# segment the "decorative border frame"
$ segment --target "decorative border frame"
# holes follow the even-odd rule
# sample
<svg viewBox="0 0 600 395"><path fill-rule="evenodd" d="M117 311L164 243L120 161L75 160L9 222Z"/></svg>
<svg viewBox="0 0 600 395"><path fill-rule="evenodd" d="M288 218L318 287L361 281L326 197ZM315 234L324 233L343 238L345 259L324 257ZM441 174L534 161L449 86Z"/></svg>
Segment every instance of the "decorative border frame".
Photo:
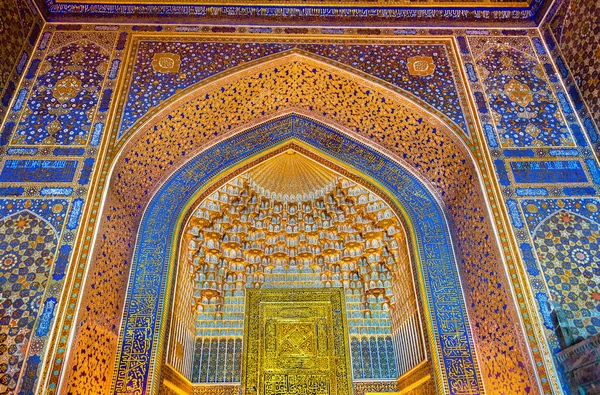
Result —
<svg viewBox="0 0 600 395"><path fill-rule="evenodd" d="M420 19L426 21L424 25L442 22L447 24L466 23L478 23L482 25L511 23L520 26L534 27L536 22L550 5L550 0L513 1L508 4L501 3L495 4L470 2L462 6L452 2L439 5L428 5L395 4L391 1L386 4L371 5L366 2L346 2L339 5L325 1L320 4L278 4L273 6L257 4L245 6L233 2L217 1L207 4L175 4L162 0L151 1L146 4L134 3L124 4L110 0L101 2L62 0L36 0L47 20L53 22L81 22L83 18L96 18L98 22L105 21L142 22L156 22L157 15L161 22L187 23L224 23L228 25L240 25L251 21L270 24L290 24L317 25L325 22L339 26L357 24L361 26L400 25L415 26L415 20Z"/></svg>
<svg viewBox="0 0 600 395"><path fill-rule="evenodd" d="M269 37L274 40L288 39L293 32L295 39L311 41L317 39L365 40L377 38L391 41L402 40L443 39L449 41L449 54L452 62L458 63L459 80L466 84L468 75L469 52L465 55L464 38L470 35L494 34L511 36L516 33L537 38L537 30L502 31L494 30L402 29L312 29L285 29L286 37L283 28L227 28L216 26L154 26L60 25L48 24L46 31L51 32L68 29L99 30L118 30L122 32L123 44L119 51L127 52L127 58L118 77L118 83L112 103L107 125L114 126L115 115L128 89L123 83L126 78L126 66L132 62L131 45L134 37L144 37L158 33L140 33L164 31L160 38L194 32L197 39L205 37L218 37L229 40L252 37ZM501 252L523 331L527 337L526 344L535 364L534 368L537 378L537 386L547 394L554 393L557 374L550 363L551 359L546 352L546 345L538 336L541 322L529 287L524 276L524 270L515 239L515 229L510 226L511 213L502 202L501 190L495 178L490 153L495 152L485 144L485 135L478 117L473 120L476 132L473 141L465 141L478 173ZM91 190L77 239L76 249L70 267L69 280L65 288L65 295L69 295L61 305L52 337L46 363L40 379L41 387L50 393L54 393L65 369L69 345L73 338L74 319L81 294L81 287L88 265L99 213L103 199L103 191L107 185L111 167L127 139L118 140L114 129L106 128L98 154L98 169L94 172L90 186ZM473 114L476 108L472 93L473 86L466 85L466 94L460 97Z"/></svg>
<svg viewBox="0 0 600 395"><path fill-rule="evenodd" d="M201 189L210 183L211 179L243 161L290 139L295 139L313 147L358 171L386 191L395 200L405 219L415 231L413 242L418 260L417 269L421 274L420 290L424 296L426 314L431 320L430 341L435 347L440 366L438 381L446 394L464 393L466 387L474 394L483 392L459 278L448 228L443 211L430 191L415 177L398 164L374 150L330 128L297 116L290 116L237 134L195 157L171 176L153 197L143 217L133 260L126 303L130 308L125 314L122 325L112 390L114 394L134 393L157 390L159 376L156 372L161 360L161 341L165 338L168 298L174 277L174 264L181 217ZM367 152L370 161L356 152ZM168 215L169 211L180 215Z"/></svg>

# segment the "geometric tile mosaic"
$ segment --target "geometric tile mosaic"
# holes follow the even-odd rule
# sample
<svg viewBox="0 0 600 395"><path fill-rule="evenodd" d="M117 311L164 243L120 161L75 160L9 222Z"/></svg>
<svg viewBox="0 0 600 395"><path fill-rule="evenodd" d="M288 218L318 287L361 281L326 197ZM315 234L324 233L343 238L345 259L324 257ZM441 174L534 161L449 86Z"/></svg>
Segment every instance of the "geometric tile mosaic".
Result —
<svg viewBox="0 0 600 395"><path fill-rule="evenodd" d="M535 325L526 325L532 348L536 354L540 349L534 340L539 337L540 341L548 345L548 349L536 358L537 366L557 364L550 354L559 348L558 339L553 329L549 303L554 303L544 274L539 266L539 252L527 230L536 227L529 222L533 215L525 206L537 207L537 215L543 213L542 219L560 209L548 212L546 208L559 197L565 196L564 202L583 205L586 197L600 194L600 174L597 161L589 147L585 134L589 129L579 121L573 108L578 105L571 102L556 71L551 56L538 32L526 36L518 32L503 31L501 35L482 32L467 33L468 49L461 53L484 134L488 144L503 198L516 240L520 257L531 291L527 297L519 291L516 296L521 299L521 306L532 305L541 321ZM554 386L560 386L560 375L549 373ZM509 268L517 267L509 263ZM534 126L542 131L537 132Z"/></svg>
<svg viewBox="0 0 600 395"><path fill-rule="evenodd" d="M166 247L173 236L175 214L205 180L209 179L241 159L293 137L324 150L333 148L337 159L357 168L363 169L365 176L374 177L381 171L378 180L395 195L409 212L415 222L426 221L422 226L416 225L414 231L419 234L418 241L424 244L421 249L432 252L421 257L427 276L425 280L431 293L427 295L432 314L436 315L438 324L433 328L439 348L451 347L452 351L440 354L442 374L457 363L461 365L460 372L452 371L443 380L448 382L448 387L463 386L471 393L480 393L478 371L473 365L470 335L465 332L467 323L464 318L462 297L450 286L445 285L448 278L457 278L453 284L458 283L458 274L448 244L449 236L444 230L438 206L432 201L428 191L399 166L395 172L386 168L398 165L386 159L377 152L349 139L338 132L306 119L292 115L243 132L218 144L218 148L206 151L189 162L156 193L140 226L141 231L137 244L138 253L133 257L133 268L130 279L131 288L128 292L129 308L125 310L121 331L122 341L119 347L117 366L137 366L133 369L117 369L114 388L118 393L153 387L156 374L148 362L155 353L158 341L156 335L161 316L166 313L155 300L164 298L164 284L156 279L164 279L169 259ZM165 221L164 214L172 210L171 221ZM442 299L443 312L437 309L438 298ZM439 333L440 328L452 331L447 334ZM355 155L359 150L368 151L361 155ZM371 346L369 341L369 348L364 343L364 354ZM418 206L421 215L413 214ZM143 348L133 347L139 341ZM324 144L330 141L336 141L330 146ZM367 374L374 374L369 368Z"/></svg>
<svg viewBox="0 0 600 395"><path fill-rule="evenodd" d="M524 210L526 220L531 231L536 256L549 291L550 301L558 305L567 321L560 325L568 327L572 339L569 343L575 343L599 332L600 324L600 222L600 200L565 200L561 199L539 202L525 201L521 203Z"/></svg>
<svg viewBox="0 0 600 395"><path fill-rule="evenodd" d="M595 0L565 0L557 2L559 8L547 24L553 37L552 42L556 42L559 51L556 62L563 79L571 73L578 90L574 87L570 91L578 108L582 106L584 101L597 127L600 125L600 28L600 3Z"/></svg>
<svg viewBox="0 0 600 395"><path fill-rule="evenodd" d="M30 345L33 353L40 353L44 343L37 342L29 344L30 339L38 314L50 271L54 262L54 253L57 245L58 237L53 228L41 218L28 211L23 211L0 219L0 288L2 299L0 306L0 371L2 375L0 382L0 393L9 393L15 389L20 376L24 361Z"/></svg>

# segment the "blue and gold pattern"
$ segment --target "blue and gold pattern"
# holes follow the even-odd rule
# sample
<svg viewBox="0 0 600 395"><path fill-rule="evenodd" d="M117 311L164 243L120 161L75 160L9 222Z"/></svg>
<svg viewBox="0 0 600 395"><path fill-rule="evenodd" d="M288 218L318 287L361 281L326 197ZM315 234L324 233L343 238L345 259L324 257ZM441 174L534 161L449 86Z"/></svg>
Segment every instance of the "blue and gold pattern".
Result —
<svg viewBox="0 0 600 395"><path fill-rule="evenodd" d="M526 38L504 38L495 40L488 38L471 38L470 43L473 50L479 74L483 82L493 121L502 147L506 148L521 147L575 146L575 143L565 122L558 101L550 88L542 66L536 58L530 41Z"/></svg>
<svg viewBox="0 0 600 395"><path fill-rule="evenodd" d="M50 278L50 274L59 264L58 260L65 259L55 255L68 205L66 200L46 200L30 199L14 200L0 199L0 287L3 301L0 307L0 371L2 375L0 381L0 393L17 393L17 384L21 379L20 393L27 393L31 391L35 382L37 369L43 356L44 343L57 302L57 298L53 296L44 297Z"/></svg>
<svg viewBox="0 0 600 395"><path fill-rule="evenodd" d="M548 49L551 53L557 67L556 74L566 86L567 93L571 98L574 105L574 109L580 116L583 126L596 150L600 150L600 140L598 130L600 123L600 88L597 71L600 67L600 57L598 51L598 46L600 42L600 32L594 28L600 22L600 6L595 0L588 0L576 2L572 0L561 0L555 2L540 30Z"/></svg>
<svg viewBox="0 0 600 395"><path fill-rule="evenodd" d="M498 63L496 74L505 79L514 74L514 60L518 57L532 62L531 67L546 90L554 92L549 98L557 120L563 119L565 124L554 124L545 129L550 132L565 131L567 125L572 134L573 142L555 140L558 148L542 148L549 142L536 141L525 131L516 137L522 139L522 144L516 144L513 138L508 146L503 136L495 133L495 127L500 117L494 110L494 104L513 102L512 108L518 109L519 103L532 107L530 101L535 95L524 86L507 86L514 100L509 99L506 91L496 90L490 94L505 95L507 100L486 103L487 88L485 80L487 69L469 79L476 98L481 97L478 108L498 179L509 217L515 233L518 249L523 261L523 271L531 288L531 303L538 312L542 324L535 330L528 326L530 340L538 338L547 343L552 352L556 352L559 347L550 312L557 308L571 320L576 316L580 318L573 332L581 338L590 335L582 322L590 323L594 314L592 310L582 307L589 298L573 293L567 293L562 289L597 281L583 276L583 272L571 271L561 277L556 274L553 264L561 274L573 264L563 250L577 248L568 244L585 225L578 225L579 230L561 223L556 202L563 206L568 205L577 213L591 201L585 197L599 195L598 165L588 141L595 141L595 131L578 122L574 109L577 105L569 101L541 37L533 35L529 38L486 37L468 38L475 57L482 53L492 51L511 52L514 56L501 62L502 57L485 61ZM473 60L472 55L464 53L463 60L468 66ZM535 226L546 220L543 232ZM583 245L590 240L573 241ZM581 217L574 217L575 222L582 222ZM566 232L576 233L565 238ZM545 363L552 363L550 355ZM587 318L582 319L581 309ZM573 321L565 326L575 326ZM566 284L560 283L569 277Z"/></svg>
<svg viewBox="0 0 600 395"><path fill-rule="evenodd" d="M225 169L239 161L291 138L300 140L323 151L378 181L399 201L415 228L423 274L423 284L432 314L434 339L441 349L440 359L444 386L451 393L471 392L480 393L481 385L475 362L462 295L456 290L443 285L450 279L459 282L443 215L429 191L403 169L380 154L336 132L304 118L288 117L239 134L221 143L214 149L198 156L172 176L153 198L142 222L138 248L133 260L133 267L127 299L130 309L126 312L121 332L124 336L118 359L117 366L129 367L116 370L114 393L145 391L156 386L156 375L151 372L156 366L158 341L162 332L160 325L165 313L162 308L168 284L170 246L176 230L177 215L164 216L168 212L182 212L184 206L202 185Z"/></svg>
<svg viewBox="0 0 600 395"><path fill-rule="evenodd" d="M105 112L109 109L102 106L97 106L103 92L103 84L109 69L109 62L115 37L114 33L102 34L88 34L72 33L55 36L49 46L49 52L44 62L34 61L28 71L30 75L37 74L36 82L33 86L28 99L23 106L23 118L16 130L12 141L13 145L85 145L90 137L95 116L97 111Z"/></svg>
<svg viewBox="0 0 600 395"><path fill-rule="evenodd" d="M379 34L387 34L399 37L433 37L441 35L454 35L461 59L457 60L464 65L466 82L470 83L473 93L473 101L484 135L478 135L470 120L466 120L470 132L489 148L494 163L490 168L495 171L500 183L500 188L510 223L496 224L500 230L498 241L507 252L511 247L508 235L514 234L522 259L508 253L507 268L512 284L513 290L524 290L515 292L518 310L524 323L524 328L545 393L552 392L549 382L553 379L544 375L553 368L544 366L549 360L543 356L544 342L539 336L546 335L551 348L556 347L557 343L552 337L551 331L541 332L536 329L534 313L536 309L545 324L547 310L538 301L563 299L567 308L573 308L573 320L580 319L581 325L573 324L580 337L588 336L587 322L593 322L592 311L584 305L590 301L589 296L583 305L569 298L569 294L561 296L565 291L557 283L549 284L555 291L548 290L545 285L541 266L542 259L546 261L550 250L556 256L557 243L547 245L553 237L547 237L540 233L530 234L530 214L526 205L535 204L538 208L538 213L544 213L536 223L543 223L551 232L564 232L558 228L564 227L558 214L561 210L545 210L544 205L551 207L554 201L574 202L565 212L578 214L573 219L585 230L593 233L594 216L592 212L586 212L574 206L587 207L588 203L596 201L600 176L599 167L587 142L586 133L594 143L594 129L589 117L582 118L583 125L577 120L575 111L580 111L584 106L579 101L571 102L568 95L560 85L566 69L559 63L556 71L549 53L543 44L544 40L535 30L521 31L504 31L489 29L468 30L394 29L379 29ZM80 26L67 26L49 25L44 31L38 47L33 56L32 68L26 71L26 77L16 91L14 106L2 128L2 144L6 144L11 137L22 138L28 134L24 131L40 127L46 136L38 140L30 133L31 145L25 146L0 147L3 159L12 160L73 160L79 162L73 182L58 186L54 180L48 180L47 185L35 185L31 183L20 184L5 182L0 185L0 193L6 202L16 202L25 201L24 196L32 197L32 201L37 200L41 197L74 199L72 206L68 212L68 230L59 242L58 255L64 257L56 260L61 263L55 277L59 279L71 273L75 279L73 288L68 289L74 297L73 306L77 305L77 300L81 300L81 305L95 312L96 307L89 298L83 299L79 289L87 263L89 243L92 239L95 222L102 216L98 210L88 217L84 213L86 207L97 210L100 198L95 195L102 189L94 189L87 199L88 185L97 187L93 181L95 177L103 178L114 157L114 153L121 145L114 142L117 133L105 133L105 129L114 131L107 118L109 112L96 111L97 118L89 130L79 129L81 146L76 149L63 150L61 146L77 144L68 136L57 132L60 140L49 146L40 141L48 136L47 124L24 124L25 120L30 119L21 116L26 109L26 105L29 95L38 94L32 91L37 84L36 72L42 72L49 43L61 42L60 36L66 37L87 32L110 35L117 38L116 46L113 42L106 47L107 53L114 50L117 55L109 64L108 71L104 72L106 86L111 85L114 90L120 68L120 58L128 38L132 35L144 36L143 30L151 30L147 41L156 42L173 42L167 35L194 31L227 33L219 28L190 26L166 26L159 28L164 31L164 36L157 32L158 27L94 25ZM490 270L484 269L491 264L487 262L480 267L474 265L465 270L474 273L480 280L470 282L465 288L465 294L468 299L471 292L480 299L484 299L494 306L489 310L474 303L478 315L476 320L480 325L474 329L474 333L483 333L483 338L494 338L488 344L503 342L503 334L494 339L496 332L502 332L502 328L494 328L490 322L486 322L485 316L495 317L496 310L502 311L502 304L511 311L512 301L505 299L494 290L490 291L489 287L499 276L496 268ZM524 64L534 64L535 76L525 79L515 79L519 84L503 79L504 66L500 59L489 59L489 67L498 73L497 91L489 89L479 68L477 46L473 43L484 36L499 44L497 48L487 53L506 52L513 63ZM511 112L504 112L503 118L496 116L506 103L510 104L509 108L523 104L527 107L557 110L547 112L547 117L539 119L547 127L535 137L525 125L522 135L515 136L507 129L507 134L498 136L496 128L502 121L506 124L521 124L524 118L515 119ZM70 333L75 320L71 303L65 303L64 310L65 314L64 327L57 331L60 335L50 342L56 353L56 358L49 357L53 364L44 371L46 375L71 379L76 375L69 373L65 376L61 376L61 368L67 359L64 353L72 339ZM98 314L97 321L107 322L104 328L94 327L89 331L96 331L97 344L85 343L90 355L112 357L109 350L113 343L103 341L107 338L115 338L118 327L118 318L114 321L111 315ZM459 215L452 210L452 206L449 210L449 223L458 223L463 233L474 232L467 224L478 223L488 214L478 211L460 211ZM554 172L546 173L544 167L551 166L554 171L562 162L577 163L582 170L579 177L571 179L567 177L566 182L555 183ZM124 232L135 227L133 217L119 217L120 213L105 213L112 218L110 224L115 232ZM522 163L527 162L544 163L544 165L525 165L523 170L529 171L531 166L536 170L520 180L535 181L515 183L512 163ZM494 377L502 377L496 382L505 383L511 380L502 381L503 369L483 361L484 379L494 383ZM101 288L103 281L110 283L112 288L119 289L121 283L107 271L98 270L102 279L93 285L105 292L105 299L110 300L105 288ZM67 266L68 259L73 247L79 221L85 221L85 231L78 244L81 248L73 258L73 265ZM231 33L254 34L258 37L263 37L261 32L281 34L284 30L266 29L230 28ZM103 108L124 109L124 103L110 103L110 93L94 97L98 106ZM311 34L356 36L358 30L339 28L334 33L326 32L322 29L310 30ZM103 369L95 369L84 388L96 388L107 376L99 372ZM375 67L368 70L370 58L365 56L365 62L353 64L346 62L357 69L363 69L381 79L385 79L385 73L377 75L379 69ZM549 93L542 98L552 98L550 103L536 103L535 89L530 86L532 80ZM58 96L64 99L69 95L68 91L78 86L74 80L66 80L57 89ZM477 251L476 242L466 242L458 236L455 241L458 251ZM488 188L487 195L490 199L494 218L502 218L500 203L496 201L492 192ZM172 66L163 62L163 71L177 70L177 75L186 65L186 56L180 56L181 64L177 67L175 56ZM475 148L471 150L475 158L480 161L480 169L484 177L488 172L485 156ZM52 317L52 299L47 299L39 310L40 317ZM532 273L541 272L536 275L527 273L527 284L519 282L518 268L523 261L524 270ZM115 260L115 270L120 270L127 265L128 256L122 255ZM178 156L180 152L162 152L157 156L163 164L169 162L168 156ZM468 112L468 101L464 92L458 92L455 97L462 97L460 104L463 112ZM504 354L501 347L497 353L490 349L482 352L482 359ZM588 283L583 271L579 274L570 271L572 275L577 276L577 286ZM390 141L393 135L386 136L375 132L372 137L374 141ZM40 318L44 323L39 334L44 334L53 324L50 319ZM495 102L495 110L489 101L488 90L502 100ZM37 368L26 368L27 377L36 378L37 372ZM59 100L47 93L40 93L40 100ZM57 282L52 294L59 298L62 283ZM533 377L534 373L516 371L523 376L517 380L526 381L526 377ZM141 183L137 193L142 194L152 185ZM92 164L100 154L100 165L96 171L92 171ZM534 297L533 304L526 297L529 284ZM108 159L105 159L106 149L100 147L102 140L109 145ZM434 74L445 62L442 55L440 62L435 64ZM465 170L457 164L458 168L448 167L450 173ZM52 381L45 389L50 394L55 388ZM462 82L462 75L453 75L457 85ZM518 360L519 366L525 366L522 371L527 370L527 361ZM468 262L469 256L458 255L459 265L464 259ZM537 393L537 388L526 385L528 392ZM132 54L128 62L134 65L137 54ZM526 85L532 91L533 102L527 103L530 97ZM512 147L508 147L507 138L512 138L515 142ZM81 372L85 372L84 365L75 363ZM163 99L155 101L158 107L167 101ZM576 254L567 259L585 259ZM326 46L320 42L314 44L324 50ZM127 95L128 87L123 89L123 98ZM227 53L220 53L219 57L232 56ZM448 174L442 173L438 176L443 180ZM106 371L106 365L112 364L111 360L102 365ZM132 155L126 159L134 161L136 156ZM493 233L487 233L489 239L494 239ZM507 389L490 386L491 390ZM586 308L591 314L584 318ZM542 246L548 246L548 251L542 251ZM479 347L483 347L484 342L477 341ZM464 187L453 183L452 188ZM520 44L515 42L514 37L519 37ZM505 69L514 73L515 67ZM514 343L508 342L507 348L512 347ZM321 56L329 57L339 56L322 54ZM485 183L495 184L489 178ZM132 245L136 242L131 239L127 241ZM107 184L101 183L101 188L106 188ZM429 78L417 75L413 78ZM500 259L492 253L495 261ZM168 73L163 73L163 78L167 78ZM450 100L451 96L446 96L444 100ZM402 144L401 140L391 144ZM499 282L499 289L505 286ZM519 393L526 392L519 387ZM177 91L173 97L179 98ZM136 155L144 155L140 150ZM110 33L97 33L103 30ZM514 329L505 327L509 332ZM96 271L90 270L92 276ZM79 351L75 345L74 352ZM469 309L473 307L469 301ZM586 181L582 180L585 173ZM454 119L448 112L448 117ZM439 110L444 111L440 105ZM557 147L551 145L562 145Z"/></svg>
<svg viewBox="0 0 600 395"><path fill-rule="evenodd" d="M598 264L600 259L598 255L600 239L600 201L596 199L563 199L551 200L524 200L520 202L532 239L538 265L529 268L530 274L543 277L547 286L551 302L556 304L551 307L561 309L567 322L559 323L568 330L572 338L567 342L574 343L597 333L600 327L600 268ZM550 329L554 329L553 323L546 318L545 323ZM549 307L542 304L540 308L542 312Z"/></svg>
<svg viewBox="0 0 600 395"><path fill-rule="evenodd" d="M343 1L285 1L281 4L272 5L267 1L252 1L247 4L223 1L197 2L190 4L183 2L158 0L152 1L78 1L36 0L42 9L47 10L48 17L55 21L81 22L82 15L124 23L135 21L142 23L154 22L158 19L165 23L182 22L225 24L288 24L292 26L298 23L302 26L324 23L333 19L342 24L367 26L374 25L378 26L390 24L414 24L414 20L422 20L434 26L442 24L462 22L467 23L479 22L488 23L511 23L524 26L532 26L536 17L545 10L545 0L520 1L498 0L476 0L465 2L454 0L435 0L424 3L411 0L389 1L381 0L375 8L371 2ZM509 9L504 7L507 1L515 8Z"/></svg>
<svg viewBox="0 0 600 395"><path fill-rule="evenodd" d="M263 114L271 114L277 106L271 106L278 97L288 97L304 111L319 113L338 120L359 135L394 152L424 174L439 187L452 219L450 223L459 246L458 251L465 289L470 289L468 305L477 321L487 322L472 329L481 341L476 342L483 355L495 355L494 361L501 357L502 363L483 363L484 377L491 389L519 392L531 390L530 373L522 367L529 364L518 341L519 333L508 289L502 277L503 269L490 225L483 213L486 209L477 190L477 177L468 157L458 150L450 132L441 125L433 126L431 114L403 116L405 103L391 95L382 97L381 85L358 86L355 81L367 82L367 78L354 71L348 79L341 68L328 68L326 63L310 62L310 58L298 53L281 60L279 69L273 70L269 64L256 68L271 76L283 69L278 78L255 78L250 75L241 86L229 85L224 91L212 93L187 110L146 130L134 151L124 155L124 161L117 162L110 194L108 214L104 219L106 228L96 240L99 253L92 262L87 286L79 319L90 324L77 327L77 342L72 349L65 378L70 388L96 388L100 383L110 381L110 373L104 368L105 358L90 359L89 355L105 355L107 350L115 350L114 317L120 316L122 309L120 302L106 303L106 296L124 292L123 264L127 267L133 242L130 232L137 228L139 214L160 173L193 152L198 141L208 142L227 131L250 125ZM63 334L55 344L57 358L53 362L52 371L60 371L69 334L60 329ZM108 149L107 158L102 166L107 167L124 143L123 138ZM81 253L77 264L73 266L79 279L85 271L87 253ZM481 292L487 295L490 282L481 278L494 279L494 299L476 297ZM94 221L85 227L86 240L91 240ZM58 372L50 378L49 392L55 387L59 377ZM110 138L115 140L118 130L114 124L111 128ZM92 206L100 205L100 194L94 194ZM106 181L104 169L99 176L102 190ZM425 61L419 59L415 69L424 70ZM346 90L336 88L336 95L331 95L331 88L348 86ZM208 104L220 110L204 112ZM434 115L444 120L444 115L431 108ZM69 315L76 312L68 305L65 310ZM285 83L286 73L293 73L291 80ZM354 116L345 116L349 108L353 108ZM459 98L466 100L465 91L459 91ZM456 194L457 190L465 188L471 192ZM260 93L268 86L271 95ZM102 301L95 302L96 295L103 295ZM73 288L73 297L77 297L79 289ZM131 67L123 68L126 78ZM380 125L365 129L362 125ZM123 27L134 31L140 27ZM447 30L432 34L448 34ZM238 115L230 116L234 108ZM178 93L174 97L179 100L182 96ZM168 99L161 106L171 104ZM428 106L416 100L423 108ZM87 368L95 373L86 374ZM404 92L401 97L411 97ZM381 116L391 112L391 117ZM87 241L82 246L90 248ZM476 146L469 147L477 152ZM113 27L97 26L104 29Z"/></svg>
<svg viewBox="0 0 600 395"><path fill-rule="evenodd" d="M242 41L237 43L221 42L199 42L195 39L170 41L160 40L139 40L137 44L137 59L128 82L130 87L123 112L119 133L120 137L143 116L177 93L227 70L254 63L259 59L263 61L269 57L291 53L299 53L321 59L326 62L338 64L342 67L360 70L370 76L387 82L390 86L413 94L417 100L421 100L446 115L449 122L453 122L468 136L470 132L464 113L459 100L460 92L455 81L459 70L449 60L447 42L421 44L389 42L385 45L349 45L343 42L328 44L312 44ZM157 57L182 59L177 70L159 69L155 68ZM411 73L411 66L420 59L430 59L432 73Z"/></svg>
<svg viewBox="0 0 600 395"><path fill-rule="evenodd" d="M0 210L8 210L3 215L32 212L39 224L48 223L54 234L53 246L45 253L50 264L44 281L40 280L34 305L28 304L24 316L30 316L29 334L23 340L25 347L29 344L28 353L21 355L21 378L11 384L15 392L23 394L33 393L39 381L43 358L48 351L49 337L60 313L60 298L69 269L69 261L72 257L86 196L98 151L94 146L98 146L102 130L98 126L106 120L109 101L104 108L96 105L108 97L107 93L114 84L100 60L114 53L114 33L49 32L45 30L35 49L30 67L23 66L23 79L18 94L2 127L0 185ZM66 130L57 128L55 135L58 139L49 138L47 125L62 117L68 122L77 121ZM43 81L37 76L46 70ZM94 128L89 127L93 119L97 122ZM32 231L24 228L23 233Z"/></svg>
<svg viewBox="0 0 600 395"><path fill-rule="evenodd" d="M32 1L28 0L5 0L0 5L0 57L2 61L0 65L0 120L4 117L14 96L18 90L19 79L23 76L28 62L32 55L34 45L42 30L43 22L36 11ZM5 138L0 133L0 142Z"/></svg>

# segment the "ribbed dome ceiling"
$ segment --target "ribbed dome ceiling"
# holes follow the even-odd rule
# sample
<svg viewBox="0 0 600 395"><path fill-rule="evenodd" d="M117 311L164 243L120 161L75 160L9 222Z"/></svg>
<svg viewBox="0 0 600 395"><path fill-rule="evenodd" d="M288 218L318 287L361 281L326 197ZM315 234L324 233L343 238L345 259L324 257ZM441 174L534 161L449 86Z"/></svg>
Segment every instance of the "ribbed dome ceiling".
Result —
<svg viewBox="0 0 600 395"><path fill-rule="evenodd" d="M334 188L339 176L330 170L293 149L291 149L262 163L248 172L248 181L253 188L265 196L281 200L302 201L327 194Z"/></svg>

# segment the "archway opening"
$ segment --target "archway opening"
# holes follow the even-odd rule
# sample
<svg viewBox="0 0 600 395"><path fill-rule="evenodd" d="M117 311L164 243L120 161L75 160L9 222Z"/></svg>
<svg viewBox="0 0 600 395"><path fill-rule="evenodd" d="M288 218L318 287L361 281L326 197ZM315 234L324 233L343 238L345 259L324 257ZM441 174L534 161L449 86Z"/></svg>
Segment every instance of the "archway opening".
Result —
<svg viewBox="0 0 600 395"><path fill-rule="evenodd" d="M218 143L192 157L162 184L149 203L140 224L127 294L125 315L121 330L122 338L117 356L117 369L114 384L118 393L127 388L148 388L153 393L159 390L161 370L167 344L169 309L172 301L181 230L191 206L216 180L233 171L242 172L251 166L254 158L270 155L283 144L292 141L312 148L335 163L356 173L347 175L351 178L359 174L381 190L391 201L406 222L410 224L411 236L420 295L422 299L428 341L431 345L431 354L436 387L444 393L451 393L457 388L464 393L482 393L481 385L452 244L445 216L438 201L428 185L395 161L376 150L335 130L311 120L291 114L237 134ZM187 386L185 377L178 374L177 379ZM456 364L466 367L461 372L453 368Z"/></svg>
<svg viewBox="0 0 600 395"><path fill-rule="evenodd" d="M162 386L165 392L177 392L184 388L195 393L238 393L243 379L245 325L254 318L246 306L247 289L283 289L291 293L299 289L342 289L344 296L347 326L343 332L349 344L348 369L357 394L371 390L393 392L416 383L435 392L414 269L409 227L386 194L360 176L325 159L322 155L294 142L287 142L270 154L257 159L242 172L233 172L220 178L190 205L182 225L176 276ZM284 358L291 362L312 358L299 352L302 343L281 342L281 347L296 347L296 359Z"/></svg>

